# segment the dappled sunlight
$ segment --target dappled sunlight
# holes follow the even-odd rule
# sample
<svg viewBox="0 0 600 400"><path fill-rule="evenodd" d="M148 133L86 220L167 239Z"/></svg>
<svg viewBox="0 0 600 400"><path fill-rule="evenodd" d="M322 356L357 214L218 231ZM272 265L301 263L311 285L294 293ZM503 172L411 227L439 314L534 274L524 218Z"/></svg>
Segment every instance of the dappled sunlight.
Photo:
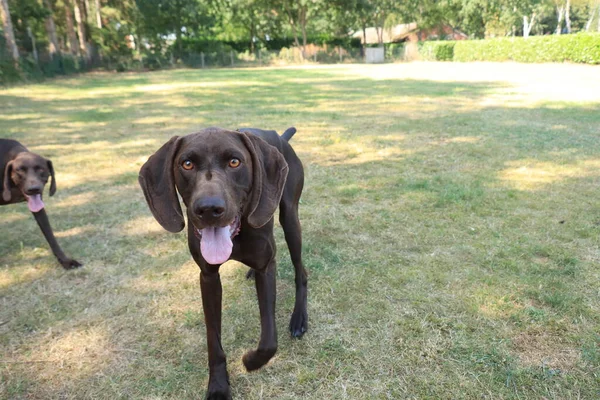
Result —
<svg viewBox="0 0 600 400"><path fill-rule="evenodd" d="M91 225L87 225L85 226L80 226L60 231L55 231L55 236L58 238L62 238L74 236L78 236L87 233L94 232L94 227Z"/></svg>
<svg viewBox="0 0 600 400"><path fill-rule="evenodd" d="M137 149L146 146L156 144L158 140L152 139L137 139L135 140L118 142L100 141L96 141L85 143L54 144L40 144L35 147L36 151L52 150L53 151L59 150L66 151L76 156L76 153L82 153L80 157L90 157L90 153L95 155L95 151L102 150L125 149ZM64 157L68 155L63 155Z"/></svg>
<svg viewBox="0 0 600 400"><path fill-rule="evenodd" d="M160 257L174 252L186 250L186 242L176 242L176 246L174 246L174 242L171 240L165 240L153 244L152 248L146 248L142 250L142 253L152 257ZM166 232L163 234L172 236L175 235L169 232Z"/></svg>
<svg viewBox="0 0 600 400"><path fill-rule="evenodd" d="M85 192L78 194L69 196L54 203L53 201L52 208L67 208L84 205L95 200L97 196L97 194L93 192ZM70 180L65 179L66 181Z"/></svg>
<svg viewBox="0 0 600 400"><path fill-rule="evenodd" d="M240 80L238 81L214 81L192 82L179 82L173 83L155 84L135 86L132 90L140 92L166 92L174 90L197 88L217 88L257 86L267 87L268 86L272 86L276 83L272 83L253 81L244 81Z"/></svg>
<svg viewBox="0 0 600 400"><path fill-rule="evenodd" d="M162 124L166 124L171 123L173 119L172 116L146 116L144 117L138 118L132 121L132 123L136 124L149 125Z"/></svg>
<svg viewBox="0 0 600 400"><path fill-rule="evenodd" d="M220 274L223 279L231 279L237 276L242 271L247 272L249 268L243 264L239 262L231 260L222 265L222 266L219 270Z"/></svg>
<svg viewBox="0 0 600 400"><path fill-rule="evenodd" d="M15 285L34 281L41 278L48 273L48 270L44 268L40 268L28 262L24 262L19 259L14 266L12 265L5 268L4 261L0 262L0 288L5 289Z"/></svg>
<svg viewBox="0 0 600 400"><path fill-rule="evenodd" d="M57 382L61 382L61 387L101 372L111 364L122 362L121 358L129 356L111 342L111 336L104 325L90 325L61 332L60 327L57 334L51 329L45 334L38 336L37 343L31 343L28 352L10 361L27 364L26 374L33 380L48 385L56 385Z"/></svg>
<svg viewBox="0 0 600 400"><path fill-rule="evenodd" d="M122 224L119 230L122 234L132 236L143 235L170 234L157 222L153 216L149 215L150 216L144 216L129 220Z"/></svg>
<svg viewBox="0 0 600 400"><path fill-rule="evenodd" d="M305 128L306 133L299 144L294 146L297 152L305 153L311 162L323 166L345 165L360 164L369 162L393 159L397 161L415 152L415 150L402 148L400 143L406 139L403 134L393 135L372 136L361 132L355 132L351 135L331 128L326 130L317 128ZM316 131L320 132L319 136L311 133Z"/></svg>
<svg viewBox="0 0 600 400"><path fill-rule="evenodd" d="M572 164L560 164L549 162L542 162L531 160L523 160L506 163L509 167L498 173L500 180L519 190L534 190L539 189L547 185L563 181L567 178L580 178L600 175L600 160L587 160Z"/></svg>
<svg viewBox="0 0 600 400"><path fill-rule="evenodd" d="M481 314L488 318L497 319L506 319L524 308L523 304L513 296L500 296L502 297L493 296L488 293L482 293L481 295L483 299L478 309Z"/></svg>
<svg viewBox="0 0 600 400"><path fill-rule="evenodd" d="M29 120L34 119L39 120L39 119L47 117L45 114L35 113L17 113L13 114L0 114L0 120L10 121L21 120Z"/></svg>
<svg viewBox="0 0 600 400"><path fill-rule="evenodd" d="M479 142L481 139L480 137L470 136L456 136L458 137L447 138L443 138L445 139L431 141L430 144L435 145L445 145L455 143L468 143L470 144Z"/></svg>
<svg viewBox="0 0 600 400"><path fill-rule="evenodd" d="M24 220L28 218L32 218L30 213L24 214L18 214L14 213L12 214L0 214L0 222L5 223L9 223L9 224L17 221Z"/></svg>
<svg viewBox="0 0 600 400"><path fill-rule="evenodd" d="M505 107L551 101L600 102L600 80L597 73L597 67L590 65L556 64L547 64L540 66L535 64L501 63L449 63L414 62L399 64L367 65L338 66L338 73L347 76L357 76L369 78L375 81L381 80L414 79L444 82L500 82L513 87L497 90L493 93L490 89L481 105L488 106L500 105ZM448 68L439 68L443 66Z"/></svg>
<svg viewBox="0 0 600 400"><path fill-rule="evenodd" d="M481 137L467 136L457 136L459 137L450 138L443 141L445 143L475 143L479 141Z"/></svg>

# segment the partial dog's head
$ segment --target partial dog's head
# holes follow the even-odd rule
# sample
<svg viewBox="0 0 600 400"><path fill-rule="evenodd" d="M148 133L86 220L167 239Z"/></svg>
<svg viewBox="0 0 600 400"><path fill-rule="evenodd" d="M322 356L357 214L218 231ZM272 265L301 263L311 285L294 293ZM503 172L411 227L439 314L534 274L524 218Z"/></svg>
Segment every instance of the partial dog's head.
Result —
<svg viewBox="0 0 600 400"><path fill-rule="evenodd" d="M37 212L44 208L42 200L42 195L44 188L50 177L52 177L49 193L51 197L56 191L56 182L52 162L36 154L28 152L20 152L13 160L9 161L5 167L3 182L3 190L2 194L4 201L9 202L12 196L10 191L15 187L24 195L27 200L30 211Z"/></svg>
<svg viewBox="0 0 600 400"><path fill-rule="evenodd" d="M279 203L287 176L288 166L282 154L275 148L254 135L217 128L209 128L184 137L173 137L148 159L141 169L139 180L149 207L157 221L169 232L180 232L185 224L177 195L178 191L188 211L189 218L201 240L202 255L211 265L225 262L231 254L231 238L239 232L242 218L246 218L250 227L259 228L266 224L272 217Z"/></svg>

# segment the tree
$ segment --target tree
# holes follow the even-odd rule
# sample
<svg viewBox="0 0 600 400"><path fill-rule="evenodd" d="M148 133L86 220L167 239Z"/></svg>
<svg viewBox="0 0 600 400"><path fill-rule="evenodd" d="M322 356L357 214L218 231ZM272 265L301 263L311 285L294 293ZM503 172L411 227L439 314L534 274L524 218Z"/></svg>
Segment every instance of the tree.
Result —
<svg viewBox="0 0 600 400"><path fill-rule="evenodd" d="M181 39L183 35L190 36L200 36L200 32L208 32L208 28L214 23L214 19L211 14L208 2L200 0L136 0L135 3L139 10L142 17L141 30L146 34L151 36L153 40L163 40L165 36L170 34L175 35L176 41L176 49L180 54L182 47L182 43Z"/></svg>
<svg viewBox="0 0 600 400"><path fill-rule="evenodd" d="M373 8L373 20L375 24L376 29L378 38L378 42L381 46L383 43L383 32L386 21L389 16L398 10L397 1L393 0L372 0Z"/></svg>
<svg viewBox="0 0 600 400"><path fill-rule="evenodd" d="M98 28L101 29L102 27L101 11L100 4L100 0L95 0L95 5L96 23Z"/></svg>
<svg viewBox="0 0 600 400"><path fill-rule="evenodd" d="M299 30L302 35L302 56L306 58L307 34L307 26L310 20L322 10L323 0L280 0L277 4L281 7L293 31L295 42L298 43L298 35L297 31Z"/></svg>
<svg viewBox="0 0 600 400"><path fill-rule="evenodd" d="M585 26L585 31L588 32L591 30L592 24L595 18L597 18L598 24L598 31L600 31L600 0L589 0L587 7L589 10L588 18L586 23Z"/></svg>
<svg viewBox="0 0 600 400"><path fill-rule="evenodd" d="M89 55L87 49L86 42L86 32L84 23L85 19L83 14L79 0L73 0L73 5L75 18L77 25L77 30L79 47L79 51L81 55L89 61Z"/></svg>
<svg viewBox="0 0 600 400"><path fill-rule="evenodd" d="M243 34L243 38L248 40L250 51L254 53L255 47L255 41L260 38L266 41L267 36L272 37L271 32L276 32L281 30L280 18L276 10L278 4L271 0L225 0L215 4L215 11L221 15L221 25L226 26L240 27Z"/></svg>
<svg viewBox="0 0 600 400"><path fill-rule="evenodd" d="M60 50L56 32L56 26L54 20L52 11L52 7L49 0L44 0L44 6L48 11L48 15L45 20L45 26L48 37L48 51L53 58L57 53L60 54Z"/></svg>
<svg viewBox="0 0 600 400"><path fill-rule="evenodd" d="M74 28L72 11L72 7L71 0L63 0L64 2L65 19L67 36L68 38L68 46L70 50L71 54L79 56L80 54L77 36Z"/></svg>
<svg viewBox="0 0 600 400"><path fill-rule="evenodd" d="M0 19L2 20L2 24L5 37L6 43L9 48L12 57L15 64L18 64L19 60L19 52L16 44L12 22L7 0L0 0Z"/></svg>

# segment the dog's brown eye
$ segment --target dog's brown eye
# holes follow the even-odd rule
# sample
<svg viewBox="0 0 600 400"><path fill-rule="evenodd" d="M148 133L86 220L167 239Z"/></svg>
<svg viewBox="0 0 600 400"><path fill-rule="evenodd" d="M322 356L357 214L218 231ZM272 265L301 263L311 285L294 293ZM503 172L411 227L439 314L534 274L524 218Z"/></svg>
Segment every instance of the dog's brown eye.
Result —
<svg viewBox="0 0 600 400"><path fill-rule="evenodd" d="M229 166L232 168L237 168L241 164L240 160L236 158L232 158L229 162Z"/></svg>
<svg viewBox="0 0 600 400"><path fill-rule="evenodd" d="M182 166L185 170L189 170L193 169L194 165L190 160L186 160L182 163Z"/></svg>

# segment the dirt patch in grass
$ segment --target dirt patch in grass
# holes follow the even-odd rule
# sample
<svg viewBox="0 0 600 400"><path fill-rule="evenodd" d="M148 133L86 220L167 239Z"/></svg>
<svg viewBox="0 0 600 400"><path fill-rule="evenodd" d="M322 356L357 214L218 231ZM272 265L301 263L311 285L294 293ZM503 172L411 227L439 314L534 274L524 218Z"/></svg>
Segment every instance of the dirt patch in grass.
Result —
<svg viewBox="0 0 600 400"><path fill-rule="evenodd" d="M563 372L567 372L573 369L580 361L580 353L578 349L574 348L572 344L567 342L565 338L560 335L548 333L537 330L531 330L520 334L513 339L514 354L522 365L528 367L536 367L549 368Z"/></svg>

